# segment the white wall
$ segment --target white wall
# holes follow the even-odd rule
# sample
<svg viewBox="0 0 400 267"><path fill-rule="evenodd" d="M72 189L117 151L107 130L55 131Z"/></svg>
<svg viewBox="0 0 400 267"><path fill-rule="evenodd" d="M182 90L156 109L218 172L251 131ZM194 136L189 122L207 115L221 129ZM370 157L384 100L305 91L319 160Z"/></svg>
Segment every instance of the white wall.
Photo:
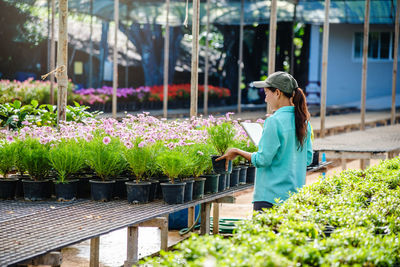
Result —
<svg viewBox="0 0 400 267"><path fill-rule="evenodd" d="M327 89L327 105L342 105L351 102L360 101L361 93L362 65L362 58L357 60L353 58L353 45L355 32L363 32L363 25L345 24L330 24L328 64ZM367 99L392 95L392 79L393 61L374 61L369 58L367 70ZM394 27L385 25L370 25L370 32L375 31L394 31ZM400 92L400 76L398 71L397 76L397 84L396 89L398 95ZM398 70L400 65L400 62L398 62Z"/></svg>

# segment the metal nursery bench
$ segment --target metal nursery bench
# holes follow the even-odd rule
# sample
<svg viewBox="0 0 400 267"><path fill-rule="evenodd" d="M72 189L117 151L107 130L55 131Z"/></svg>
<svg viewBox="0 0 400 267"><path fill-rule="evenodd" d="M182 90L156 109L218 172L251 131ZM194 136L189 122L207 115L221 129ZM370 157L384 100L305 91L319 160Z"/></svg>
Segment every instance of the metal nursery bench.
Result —
<svg viewBox="0 0 400 267"><path fill-rule="evenodd" d="M315 139L313 146L313 150L326 153L326 157L341 159L343 169L346 169L346 159L361 159L361 168L364 169L369 165L371 159L381 159L392 158L399 154L400 150L400 124L390 126L385 126L368 129L364 131L358 131L331 136L320 139Z"/></svg>

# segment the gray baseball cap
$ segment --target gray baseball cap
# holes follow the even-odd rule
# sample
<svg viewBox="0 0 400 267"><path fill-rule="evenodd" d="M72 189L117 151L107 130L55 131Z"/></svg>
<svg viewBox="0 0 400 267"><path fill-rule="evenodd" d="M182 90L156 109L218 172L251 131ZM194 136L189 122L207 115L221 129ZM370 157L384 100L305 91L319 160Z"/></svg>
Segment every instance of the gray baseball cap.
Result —
<svg viewBox="0 0 400 267"><path fill-rule="evenodd" d="M264 81L256 81L252 82L252 86L256 87L257 88L276 88L283 92L291 94L297 87L298 89L298 84L294 77L286 72L279 71L274 73L268 76L268 78Z"/></svg>

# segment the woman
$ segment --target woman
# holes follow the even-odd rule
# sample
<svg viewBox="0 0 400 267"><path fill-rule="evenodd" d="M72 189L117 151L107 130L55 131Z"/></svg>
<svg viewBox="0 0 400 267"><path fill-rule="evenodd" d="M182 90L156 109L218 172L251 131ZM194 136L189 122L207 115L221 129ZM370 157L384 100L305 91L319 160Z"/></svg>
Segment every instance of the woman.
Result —
<svg viewBox="0 0 400 267"><path fill-rule="evenodd" d="M264 88L265 94L265 100L271 108L274 113L265 120L261 139L259 143L259 147L258 152L250 153L234 148L228 150L224 155L216 160L226 159L226 164L238 156L241 156L250 161L257 168L253 200L253 209L260 212L264 208L271 208L275 202L287 200L290 192L294 192L305 184L306 168L312 161L311 127L309 122L310 116L307 108L305 96L302 91L298 86L297 82L290 74L283 72L275 72L264 81L253 82L253 86L260 88Z"/></svg>

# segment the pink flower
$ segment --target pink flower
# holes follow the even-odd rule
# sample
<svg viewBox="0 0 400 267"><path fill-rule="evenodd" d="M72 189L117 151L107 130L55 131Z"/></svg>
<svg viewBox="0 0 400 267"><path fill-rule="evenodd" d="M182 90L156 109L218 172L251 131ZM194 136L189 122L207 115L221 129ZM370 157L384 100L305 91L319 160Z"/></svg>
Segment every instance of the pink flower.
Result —
<svg viewBox="0 0 400 267"><path fill-rule="evenodd" d="M13 137L11 136L7 136L7 138L6 138L9 143L10 141L10 143L14 141Z"/></svg>
<svg viewBox="0 0 400 267"><path fill-rule="evenodd" d="M138 146L140 148L144 146L145 144L143 141L139 143Z"/></svg>
<svg viewBox="0 0 400 267"><path fill-rule="evenodd" d="M111 142L111 138L107 136L103 138L103 142L106 146L107 145Z"/></svg>

